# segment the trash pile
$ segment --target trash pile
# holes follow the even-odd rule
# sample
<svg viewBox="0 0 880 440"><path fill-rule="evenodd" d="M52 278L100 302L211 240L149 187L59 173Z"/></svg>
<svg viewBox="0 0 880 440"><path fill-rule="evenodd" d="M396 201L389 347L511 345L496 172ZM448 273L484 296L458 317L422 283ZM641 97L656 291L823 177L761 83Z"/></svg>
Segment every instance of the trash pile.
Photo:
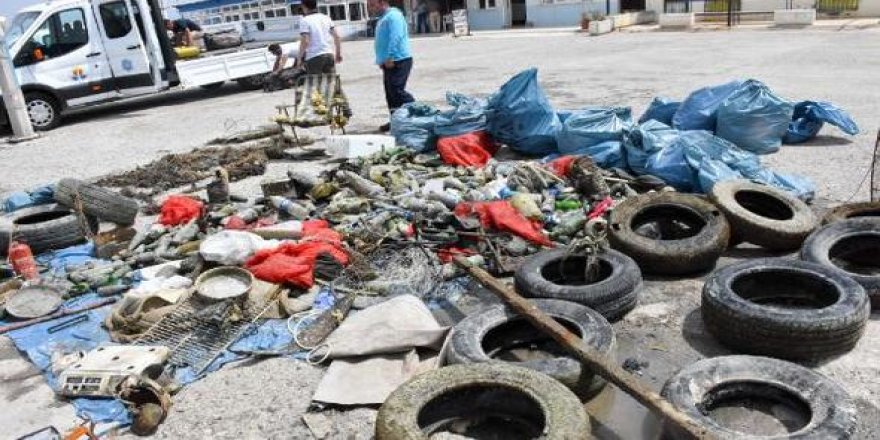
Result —
<svg viewBox="0 0 880 440"><path fill-rule="evenodd" d="M787 383L800 400L833 399L836 413L810 429L850 436L856 421L854 401L836 384L803 366L757 356L813 361L850 352L862 334L871 306L880 303L879 220L877 203L848 205L830 213L822 227L808 204L813 185L801 177L782 175L762 167L757 156L816 135L825 121L853 134L858 129L843 111L827 103L807 101L792 105L753 80L698 90L681 103L657 98L636 125L629 109L590 107L565 113L552 110L532 70L520 73L485 101L450 92L444 112L421 103L404 106L392 116L392 130L399 146L350 158L319 174L290 170L284 178L264 180L261 195L246 197L230 193L230 173L215 163L190 178L208 179L205 197L177 193L161 197L153 224L136 223L139 202L100 186L72 179L8 198L0 225L0 250L11 261L0 287L4 311L0 328L41 371L58 394L71 400L81 417L140 435L152 434L168 414L176 391L232 361L254 356L288 356L327 368L312 400L318 406L381 405L376 425L377 439L397 439L445 432L464 436L488 429L500 438L514 431L559 438L588 437L590 424L580 401L591 399L610 382L620 387L622 370L615 362L615 336L612 326L638 305L646 274L677 276L712 271L726 250L745 242L783 252L801 251L802 260L758 259L723 267L707 276L701 309L708 332L734 352L752 355L715 358L688 366L668 383L662 394L675 409L650 406L658 393L627 384L627 391L674 422L669 429L716 428L700 405L727 380L705 371L722 371L769 386L801 374L822 385L820 393ZM440 324L431 311L473 293L473 278L508 302L470 314L452 327ZM501 146L541 159L498 160L494 157ZM513 346L550 354L538 360L513 356ZM563 335L571 346L554 342L547 334ZM515 292L495 277L512 277ZM639 361L628 360L624 368L641 369ZM847 299L826 308L830 297ZM811 303L825 308L801 310Z"/></svg>

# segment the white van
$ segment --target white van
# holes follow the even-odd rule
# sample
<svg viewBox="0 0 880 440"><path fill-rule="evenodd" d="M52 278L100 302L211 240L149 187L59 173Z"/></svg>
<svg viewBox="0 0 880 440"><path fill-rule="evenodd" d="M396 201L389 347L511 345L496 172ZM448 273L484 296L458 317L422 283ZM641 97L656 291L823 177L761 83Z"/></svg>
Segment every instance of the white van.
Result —
<svg viewBox="0 0 880 440"><path fill-rule="evenodd" d="M263 42L256 48L245 47L203 54L200 58L178 61L169 40L157 0L49 0L26 8L8 22L3 41L12 58L17 79L24 93L31 122L36 130L49 130L59 125L64 110L165 91L172 87L211 87L233 80L248 89L259 88L264 75L271 71L275 61ZM8 125L5 106L0 106L0 125ZM297 44L290 42L284 44L285 54L296 50Z"/></svg>

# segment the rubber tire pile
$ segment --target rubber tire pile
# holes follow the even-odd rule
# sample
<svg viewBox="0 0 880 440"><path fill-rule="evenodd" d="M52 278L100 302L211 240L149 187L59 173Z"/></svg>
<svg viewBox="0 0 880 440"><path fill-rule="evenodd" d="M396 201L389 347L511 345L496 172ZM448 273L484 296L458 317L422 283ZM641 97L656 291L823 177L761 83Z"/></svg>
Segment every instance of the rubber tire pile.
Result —
<svg viewBox="0 0 880 440"><path fill-rule="evenodd" d="M125 226L133 225L139 209L137 201L120 195L112 191L74 179L61 179L54 188L54 197L57 204L44 205L20 209L12 213L0 217L0 256L5 256L12 240L20 240L28 244L35 255L55 249L61 249L85 242L89 236L97 232L100 221L106 221Z"/></svg>
<svg viewBox="0 0 880 440"><path fill-rule="evenodd" d="M667 192L630 196L614 208L608 221L610 248L595 256L599 270L594 274L586 274L587 256L562 249L545 250L528 258L513 275L516 290L579 337L607 358L614 359L615 337L609 322L619 320L637 305L643 282L642 273L665 276L705 273L714 268L725 249L747 242L778 253L800 249L800 258L760 258L725 266L709 274L703 287L701 311L706 329L722 344L735 352L749 354L710 358L688 366L668 380L661 394L676 407L701 422L720 438L757 438L721 425L709 416L710 411L730 398L760 396L803 407L811 418L796 434L804 438L849 438L855 430L857 415L853 399L836 383L808 368L779 359L816 362L851 351L863 334L872 304L880 304L880 273L839 266L838 258L874 269L880 268L880 202L845 205L828 212L817 231L818 220L808 205L780 190L746 181L718 182L707 197ZM449 367L419 377L395 391L379 412L376 438L422 438L426 422L431 432L444 418L486 412L528 419L521 404L494 400L501 406L488 410L490 396L445 397L445 393L471 382L511 387L534 398L542 408L553 408L563 391L536 384L555 379L583 400L600 392L606 382L581 366L532 325L501 304L469 315L455 326L447 357L449 364L492 365L491 369ZM526 347L551 353L547 358L521 360L506 351ZM559 433L556 418L545 412L548 432ZM582 428L557 438L583 438L590 430ZM666 433L672 438L688 438L667 425ZM533 371L523 383L523 368Z"/></svg>

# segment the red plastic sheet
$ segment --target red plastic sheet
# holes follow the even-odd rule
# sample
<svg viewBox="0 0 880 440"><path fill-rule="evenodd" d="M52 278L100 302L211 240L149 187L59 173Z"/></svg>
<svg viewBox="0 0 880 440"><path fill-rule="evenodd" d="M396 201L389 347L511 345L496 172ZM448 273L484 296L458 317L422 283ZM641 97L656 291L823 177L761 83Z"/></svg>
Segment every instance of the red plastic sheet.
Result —
<svg viewBox="0 0 880 440"><path fill-rule="evenodd" d="M266 249L259 251L246 262L245 267L258 279L273 283L284 283L303 288L310 288L314 283L314 271L317 258L322 254L328 254L342 264L347 265L349 261L348 255L342 247L340 234L332 229L311 224L308 232L304 232L306 238L298 242L285 242L273 249Z"/></svg>
<svg viewBox="0 0 880 440"><path fill-rule="evenodd" d="M553 160L547 165L553 173L560 177L567 177L570 171L571 167L577 156L563 156Z"/></svg>
<svg viewBox="0 0 880 440"><path fill-rule="evenodd" d="M464 218L474 215L478 216L483 228L498 230L512 233L534 243L545 246L552 246L552 242L542 233L540 222L530 220L523 216L506 200L500 201L461 203L455 208L454 212L457 217Z"/></svg>
<svg viewBox="0 0 880 440"><path fill-rule="evenodd" d="M167 226L174 226L186 223L195 218L200 217L203 207L202 203L189 197L181 196L169 196L162 205L160 212L159 222Z"/></svg>
<svg viewBox="0 0 880 440"><path fill-rule="evenodd" d="M440 138L437 144L438 151L445 164L464 166L483 167L492 157L498 149L498 146L490 135L485 131L479 131L456 136Z"/></svg>

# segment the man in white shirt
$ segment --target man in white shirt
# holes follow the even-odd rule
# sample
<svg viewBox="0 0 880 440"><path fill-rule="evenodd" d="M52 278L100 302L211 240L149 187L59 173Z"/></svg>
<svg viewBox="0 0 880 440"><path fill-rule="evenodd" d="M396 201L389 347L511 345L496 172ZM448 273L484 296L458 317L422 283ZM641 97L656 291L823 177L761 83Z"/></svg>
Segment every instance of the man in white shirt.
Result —
<svg viewBox="0 0 880 440"><path fill-rule="evenodd" d="M302 7L305 14L300 23L300 47L298 60L304 67L307 74L335 73L335 64L342 62L341 45L341 40L332 21L328 16L317 11L317 0L302 0Z"/></svg>

